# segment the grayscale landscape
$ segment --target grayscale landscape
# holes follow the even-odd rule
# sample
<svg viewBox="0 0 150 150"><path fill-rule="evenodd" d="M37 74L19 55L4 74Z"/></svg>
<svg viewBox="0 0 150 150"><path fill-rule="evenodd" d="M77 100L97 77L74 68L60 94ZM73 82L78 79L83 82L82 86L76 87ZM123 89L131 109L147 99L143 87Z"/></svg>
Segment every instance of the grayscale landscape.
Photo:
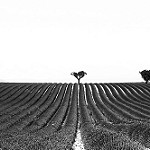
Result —
<svg viewBox="0 0 150 150"><path fill-rule="evenodd" d="M88 0L78 0L74 1L66 0L1 0L0 3L0 150L146 150L150 149L150 58L149 54L150 48L150 1L130 0L123 1L117 0L96 0L92 1Z"/></svg>

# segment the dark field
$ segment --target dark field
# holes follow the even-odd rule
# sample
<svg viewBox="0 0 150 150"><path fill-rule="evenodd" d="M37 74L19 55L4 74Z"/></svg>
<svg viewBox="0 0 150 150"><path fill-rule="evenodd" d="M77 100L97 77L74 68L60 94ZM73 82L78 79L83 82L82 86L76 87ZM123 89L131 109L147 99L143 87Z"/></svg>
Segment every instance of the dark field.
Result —
<svg viewBox="0 0 150 150"><path fill-rule="evenodd" d="M86 150L143 150L150 147L150 85L143 83L87 83L83 84L51 83L0 83L0 150L71 150L76 137L77 130L80 130L83 143Z"/></svg>

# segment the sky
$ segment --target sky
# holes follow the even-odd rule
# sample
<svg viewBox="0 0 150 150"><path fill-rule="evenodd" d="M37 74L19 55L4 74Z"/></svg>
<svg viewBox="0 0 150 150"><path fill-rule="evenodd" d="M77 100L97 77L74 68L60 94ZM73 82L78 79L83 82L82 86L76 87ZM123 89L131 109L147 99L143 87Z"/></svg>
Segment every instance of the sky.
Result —
<svg viewBox="0 0 150 150"><path fill-rule="evenodd" d="M1 0L0 4L0 82L65 82L69 83L78 81L74 77L69 74L72 72L84 71L88 74L80 81L90 83L95 82L99 83L108 82L144 82L139 73L139 71L146 69L150 70L150 0L128 0L124 1L116 0L92 0L77 0L75 1L69 0Z"/></svg>

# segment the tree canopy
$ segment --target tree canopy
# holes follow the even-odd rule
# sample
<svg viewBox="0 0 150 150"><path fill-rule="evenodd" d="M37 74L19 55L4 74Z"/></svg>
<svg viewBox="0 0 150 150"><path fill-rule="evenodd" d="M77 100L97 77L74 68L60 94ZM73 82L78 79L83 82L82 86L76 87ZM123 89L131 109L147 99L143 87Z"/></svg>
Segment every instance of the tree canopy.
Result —
<svg viewBox="0 0 150 150"><path fill-rule="evenodd" d="M78 73L74 72L73 72L70 74L74 76L78 79L78 83L80 83L80 79L84 77L86 74L87 76L87 73L83 71L79 71Z"/></svg>
<svg viewBox="0 0 150 150"><path fill-rule="evenodd" d="M139 72L144 80L146 81L147 84L150 79L150 70L144 70L140 72Z"/></svg>

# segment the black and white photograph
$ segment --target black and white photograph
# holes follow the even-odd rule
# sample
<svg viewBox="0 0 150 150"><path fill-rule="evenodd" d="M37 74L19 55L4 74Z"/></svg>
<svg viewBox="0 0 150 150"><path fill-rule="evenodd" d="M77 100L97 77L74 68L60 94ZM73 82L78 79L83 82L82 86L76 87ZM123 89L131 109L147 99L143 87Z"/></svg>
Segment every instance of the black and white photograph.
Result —
<svg viewBox="0 0 150 150"><path fill-rule="evenodd" d="M128 0L124 1L116 0L96 0L92 1L88 0L78 0L74 1L70 0L0 0L0 104L0 150L150 150L150 0Z"/></svg>

